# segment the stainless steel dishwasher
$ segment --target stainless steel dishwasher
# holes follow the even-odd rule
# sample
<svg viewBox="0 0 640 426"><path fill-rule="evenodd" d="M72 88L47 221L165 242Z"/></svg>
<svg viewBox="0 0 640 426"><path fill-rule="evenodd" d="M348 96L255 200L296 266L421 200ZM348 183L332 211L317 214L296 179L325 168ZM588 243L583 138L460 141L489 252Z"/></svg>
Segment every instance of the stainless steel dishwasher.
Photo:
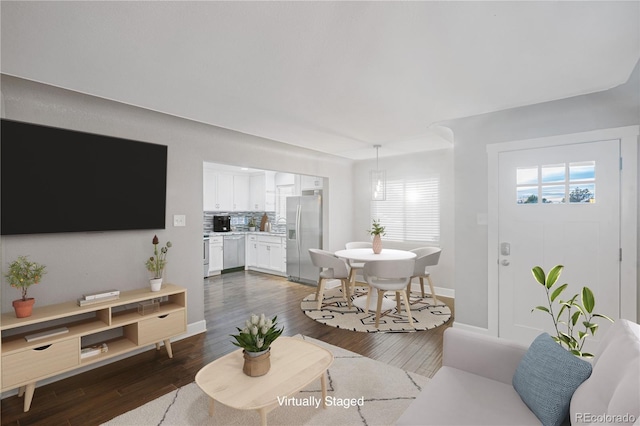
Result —
<svg viewBox="0 0 640 426"><path fill-rule="evenodd" d="M223 239L223 268L224 270L241 267L245 265L245 235L225 235Z"/></svg>

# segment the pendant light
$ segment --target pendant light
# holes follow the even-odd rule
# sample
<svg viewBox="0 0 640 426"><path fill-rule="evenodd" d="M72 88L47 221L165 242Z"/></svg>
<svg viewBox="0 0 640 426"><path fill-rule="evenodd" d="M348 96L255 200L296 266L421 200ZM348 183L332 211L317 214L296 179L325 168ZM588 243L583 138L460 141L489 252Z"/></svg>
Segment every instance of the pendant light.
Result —
<svg viewBox="0 0 640 426"><path fill-rule="evenodd" d="M371 201L382 201L386 200L386 175L385 171L379 169L379 164L378 151L381 145L373 145L376 150L376 169L370 171L370 179Z"/></svg>

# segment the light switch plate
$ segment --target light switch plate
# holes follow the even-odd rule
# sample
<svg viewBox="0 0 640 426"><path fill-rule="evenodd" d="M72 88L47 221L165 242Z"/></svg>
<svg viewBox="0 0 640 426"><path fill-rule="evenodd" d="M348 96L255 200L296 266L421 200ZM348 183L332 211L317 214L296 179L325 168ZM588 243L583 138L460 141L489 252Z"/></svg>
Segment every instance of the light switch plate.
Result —
<svg viewBox="0 0 640 426"><path fill-rule="evenodd" d="M173 215L173 226L176 227L182 227L186 226L186 215Z"/></svg>

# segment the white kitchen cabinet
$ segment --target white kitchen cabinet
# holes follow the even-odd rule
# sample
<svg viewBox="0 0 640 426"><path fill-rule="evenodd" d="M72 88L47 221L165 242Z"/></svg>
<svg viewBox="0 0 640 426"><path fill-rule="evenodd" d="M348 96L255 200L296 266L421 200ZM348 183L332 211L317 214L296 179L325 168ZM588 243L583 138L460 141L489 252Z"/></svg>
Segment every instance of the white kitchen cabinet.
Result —
<svg viewBox="0 0 640 426"><path fill-rule="evenodd" d="M309 190L322 189L323 185L323 178L321 177L313 176L301 175L301 190Z"/></svg>
<svg viewBox="0 0 640 426"><path fill-rule="evenodd" d="M268 237L258 237L258 243L257 262L259 268L272 270L282 272L282 237L270 236Z"/></svg>
<svg viewBox="0 0 640 426"><path fill-rule="evenodd" d="M257 236L248 233L246 243L246 256L245 261L246 269L257 267L257 250L258 252L257 243Z"/></svg>
<svg viewBox="0 0 640 426"><path fill-rule="evenodd" d="M249 192L250 180L248 175L233 175L233 211L246 211L250 210L249 197L250 199Z"/></svg>
<svg viewBox="0 0 640 426"><path fill-rule="evenodd" d="M211 275L220 272L223 268L223 237L210 237L209 249L209 274Z"/></svg>
<svg viewBox="0 0 640 426"><path fill-rule="evenodd" d="M247 248L246 252L247 260L247 269L251 269L259 271L282 275L286 272L286 248L283 244L284 238L276 235L269 235L249 234L247 237Z"/></svg>
<svg viewBox="0 0 640 426"><path fill-rule="evenodd" d="M234 177L232 174L224 173L218 173L217 182L218 194L217 203L217 210L228 211L234 211Z"/></svg>
<svg viewBox="0 0 640 426"><path fill-rule="evenodd" d="M249 182L250 190L250 211L265 211L265 202L266 188L265 183L266 179L265 177L265 173L260 173L258 174L254 174L250 176L250 184Z"/></svg>
<svg viewBox="0 0 640 426"><path fill-rule="evenodd" d="M275 211L275 199L276 195L275 176L275 172L271 171L266 171L258 174L254 174L250 176L250 210L260 212L266 211L271 212Z"/></svg>
<svg viewBox="0 0 640 426"><path fill-rule="evenodd" d="M218 195L218 173L215 171L210 169L204 168L203 173L203 211L212 211L219 210Z"/></svg>
<svg viewBox="0 0 640 426"><path fill-rule="evenodd" d="M229 173L217 173L217 201L215 210L226 211L245 211L249 210L249 176L245 175L236 175Z"/></svg>

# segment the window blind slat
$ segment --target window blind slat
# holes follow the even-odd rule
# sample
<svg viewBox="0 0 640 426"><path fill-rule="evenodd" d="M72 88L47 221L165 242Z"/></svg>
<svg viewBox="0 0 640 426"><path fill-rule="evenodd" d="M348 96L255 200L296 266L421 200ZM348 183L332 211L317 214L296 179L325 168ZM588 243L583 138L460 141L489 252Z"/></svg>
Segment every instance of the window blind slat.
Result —
<svg viewBox="0 0 640 426"><path fill-rule="evenodd" d="M440 228L439 177L434 177L419 179L388 179L386 186L387 195L385 201L371 201L371 213L372 219L379 219L385 229L384 240L397 241L417 242L440 243Z"/></svg>

